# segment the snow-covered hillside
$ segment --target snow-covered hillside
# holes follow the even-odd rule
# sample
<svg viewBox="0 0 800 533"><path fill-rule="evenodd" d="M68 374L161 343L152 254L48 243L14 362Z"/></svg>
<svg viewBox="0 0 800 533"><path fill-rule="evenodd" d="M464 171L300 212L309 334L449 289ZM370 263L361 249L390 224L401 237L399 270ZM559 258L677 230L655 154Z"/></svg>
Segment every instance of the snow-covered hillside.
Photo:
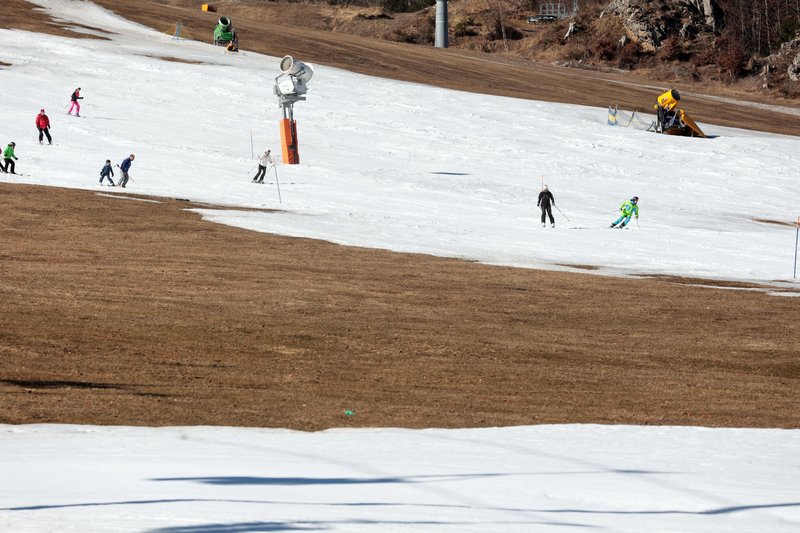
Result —
<svg viewBox="0 0 800 533"><path fill-rule="evenodd" d="M371 78L317 65L307 101L297 104L302 165L279 167L282 203L274 185L251 184L252 151L279 150L277 98L271 92L280 59L245 53L234 57L203 43L176 41L77 0L32 0L62 19L101 29L111 40L77 40L0 29L0 74L0 142L16 141L20 176L0 175L3 181L101 190L97 183L102 162L136 154L129 192L185 198L231 206L232 210L207 212L208 219L261 231L321 238L340 243L467 258L497 264L549 268L564 264L592 264L607 274L656 273L768 281L791 277L794 229L753 221L757 218L789 222L797 217L799 139L702 125L714 140L683 139L606 126L606 110L484 96ZM517 532L604 529L610 531L777 532L800 531L800 431L574 426L448 430L333 430L315 434L240 428L109 428L0 425L0 530L12 532L133 532L190 533L278 531L407 532ZM622 231L607 228L621 202L635 194L641 198L641 226ZM540 227L536 199L543 181L552 188L559 208L556 229ZM50 114L55 146L39 146L33 120L41 107ZM65 116L69 95L79 85L84 91L82 118ZM281 208L277 213L236 211L236 206Z"/></svg>
<svg viewBox="0 0 800 533"><path fill-rule="evenodd" d="M12 532L66 532L233 533L278 531L518 533L599 530L619 532L787 532L800 530L798 431L573 425L458 430L342 429L310 434L290 431L228 428L98 428L71 426L0 426L0 469L4 477L0 496L0 530Z"/></svg>
<svg viewBox="0 0 800 533"><path fill-rule="evenodd" d="M753 219L792 222L797 216L800 139L703 125L713 139L676 138L606 125L606 110L470 94L362 76L318 65L306 101L296 105L302 165L278 167L282 204L274 184L261 186L250 183L255 156L268 147L280 153L278 121L281 115L272 87L280 59L249 53L230 55L203 43L175 40L114 16L83 1L36 0L59 17L102 30L111 40L77 40L0 30L0 60L13 65L0 71L3 90L1 142L16 141L21 181L84 188L97 187L98 171L107 157L117 164L130 153L136 153L130 192L180 197L233 206L280 207L283 213L209 211L207 218L260 231L319 238L339 243L473 259L493 264L558 269L560 264L589 264L608 274L657 273L702 277L768 281L792 278L794 229ZM627 231L607 230L621 203L634 195L640 196L641 219ZM536 198L544 181L553 190L558 208L556 229L540 227ZM41 107L50 114L56 146L38 146L33 120ZM83 87L83 118L67 117L64 109L74 88ZM166 61L159 58L174 58L199 64Z"/></svg>

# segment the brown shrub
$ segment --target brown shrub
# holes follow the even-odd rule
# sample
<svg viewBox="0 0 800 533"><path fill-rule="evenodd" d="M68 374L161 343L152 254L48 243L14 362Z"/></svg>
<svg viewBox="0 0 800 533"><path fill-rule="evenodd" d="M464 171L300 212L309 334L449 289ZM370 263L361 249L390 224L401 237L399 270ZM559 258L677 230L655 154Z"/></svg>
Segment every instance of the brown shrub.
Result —
<svg viewBox="0 0 800 533"><path fill-rule="evenodd" d="M479 33L477 29L480 25L471 16L457 20L453 27L453 37L462 37L477 36Z"/></svg>
<svg viewBox="0 0 800 533"><path fill-rule="evenodd" d="M603 61L609 61L613 59L617 53L617 47L614 42L607 38L601 38L592 48L592 52L594 56Z"/></svg>
<svg viewBox="0 0 800 533"><path fill-rule="evenodd" d="M778 89L778 93L782 96L788 99L796 99L800 98L800 82L796 82L787 80L779 85Z"/></svg>
<svg viewBox="0 0 800 533"><path fill-rule="evenodd" d="M740 40L731 33L725 33L717 39L717 63L722 71L731 81L740 78L744 73L750 58Z"/></svg>
<svg viewBox="0 0 800 533"><path fill-rule="evenodd" d="M668 62L678 60L681 56L683 52L681 43L677 36L672 35L664 41L658 53L658 57L663 61Z"/></svg>
<svg viewBox="0 0 800 533"><path fill-rule="evenodd" d="M642 51L642 48L638 41L630 41L623 46L619 51L618 64L619 68L630 70L632 70L637 64Z"/></svg>

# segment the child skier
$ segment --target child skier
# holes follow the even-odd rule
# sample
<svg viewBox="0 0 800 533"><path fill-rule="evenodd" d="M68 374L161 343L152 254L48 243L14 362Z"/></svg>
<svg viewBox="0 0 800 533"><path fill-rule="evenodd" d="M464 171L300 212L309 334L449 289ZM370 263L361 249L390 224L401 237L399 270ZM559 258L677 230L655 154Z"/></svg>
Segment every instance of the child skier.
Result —
<svg viewBox="0 0 800 533"><path fill-rule="evenodd" d="M624 228L630 220L633 214L638 221L639 215L638 200L639 200L638 196L635 196L629 200L623 203L620 207L621 216L609 226L613 229L618 223L620 229Z"/></svg>
<svg viewBox="0 0 800 533"><path fill-rule="evenodd" d="M112 166L110 160L106 160L105 164L100 173L100 185L102 185L104 178L107 178L111 186L116 186L112 178L114 174Z"/></svg>
<svg viewBox="0 0 800 533"><path fill-rule="evenodd" d="M81 87L79 87L71 94L71 104L68 112L68 116L72 114L73 109L76 109L76 116L80 117L80 103L77 101L84 98L80 96Z"/></svg>
<svg viewBox="0 0 800 533"><path fill-rule="evenodd" d="M4 173L8 173L15 174L15 165L14 160L18 160L14 152L15 146L15 142L10 142L3 152L3 163L0 167Z"/></svg>

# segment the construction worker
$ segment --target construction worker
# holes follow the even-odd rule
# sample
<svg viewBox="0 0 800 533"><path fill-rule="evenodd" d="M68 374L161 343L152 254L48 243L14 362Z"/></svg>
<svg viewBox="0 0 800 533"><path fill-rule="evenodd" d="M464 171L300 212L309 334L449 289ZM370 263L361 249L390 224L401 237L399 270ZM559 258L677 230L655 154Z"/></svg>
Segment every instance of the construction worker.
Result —
<svg viewBox="0 0 800 533"><path fill-rule="evenodd" d="M638 201L639 201L638 196L635 196L629 200L624 202L620 207L621 216L615 221L611 223L610 227L613 228L620 224L619 227L621 229L625 227L633 215L638 221L639 215Z"/></svg>
<svg viewBox="0 0 800 533"><path fill-rule="evenodd" d="M657 131L662 132L673 125L677 112L677 107L681 97L677 90L671 89L661 94L657 99L657 103L654 107L657 113Z"/></svg>

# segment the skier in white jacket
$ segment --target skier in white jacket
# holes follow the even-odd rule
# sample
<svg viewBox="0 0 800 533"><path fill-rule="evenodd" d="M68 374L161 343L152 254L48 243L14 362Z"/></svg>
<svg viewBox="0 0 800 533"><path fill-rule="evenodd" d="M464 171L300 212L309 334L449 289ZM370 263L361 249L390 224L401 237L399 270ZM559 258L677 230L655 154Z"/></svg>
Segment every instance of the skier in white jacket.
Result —
<svg viewBox="0 0 800 533"><path fill-rule="evenodd" d="M271 152L268 148L259 158L258 171L256 175L252 180L252 182L257 183L263 183L264 177L268 169L275 165L271 155L270 156Z"/></svg>

